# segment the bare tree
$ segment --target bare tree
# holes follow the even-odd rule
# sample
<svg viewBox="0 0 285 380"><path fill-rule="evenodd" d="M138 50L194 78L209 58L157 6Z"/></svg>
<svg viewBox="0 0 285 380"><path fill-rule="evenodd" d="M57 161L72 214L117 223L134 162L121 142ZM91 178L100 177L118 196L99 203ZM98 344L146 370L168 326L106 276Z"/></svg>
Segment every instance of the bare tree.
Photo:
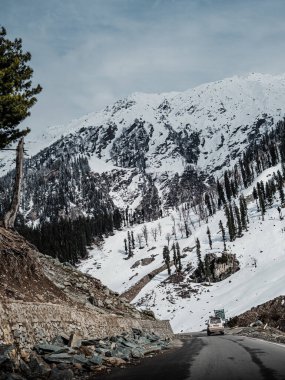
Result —
<svg viewBox="0 0 285 380"><path fill-rule="evenodd" d="M192 219L190 215L190 211L188 214L188 222L189 220L191 224L194 230L195 230L195 226Z"/></svg>
<svg viewBox="0 0 285 380"><path fill-rule="evenodd" d="M142 228L142 233L147 246L148 246L148 237L149 235L148 230L146 225L145 224Z"/></svg>
<svg viewBox="0 0 285 380"><path fill-rule="evenodd" d="M175 218L173 214L171 214L171 219L173 223L172 230L172 235L174 235L175 239L177 239L176 230L176 223Z"/></svg>
<svg viewBox="0 0 285 380"><path fill-rule="evenodd" d="M136 236L136 239L139 245L139 249L143 248L142 247L142 241L143 237L141 233L140 235L139 232Z"/></svg>
<svg viewBox="0 0 285 380"><path fill-rule="evenodd" d="M16 151L16 169L15 182L12 201L10 208L7 212L4 217L3 223L5 228L13 228L17 214L21 198L21 189L23 177L23 172L24 150L24 140L25 139L21 138L18 144Z"/></svg>
<svg viewBox="0 0 285 380"><path fill-rule="evenodd" d="M194 229L195 231L195 227L193 222L190 216L190 211L189 207L185 208L182 209L182 216L184 223L185 230L186 236L187 238L190 234L191 236L191 231L189 227L189 222L190 222Z"/></svg>
<svg viewBox="0 0 285 380"><path fill-rule="evenodd" d="M168 246L169 248L169 244L171 239L171 234L169 233L167 233L165 237L165 238L167 241Z"/></svg>
<svg viewBox="0 0 285 380"><path fill-rule="evenodd" d="M179 219L181 222L182 216L183 204L181 207L181 210L178 206L178 211Z"/></svg>
<svg viewBox="0 0 285 380"><path fill-rule="evenodd" d="M181 234L182 239L184 235L185 234L183 234L185 229L184 225L181 223L179 223L178 226L179 230Z"/></svg>
<svg viewBox="0 0 285 380"><path fill-rule="evenodd" d="M175 238L176 241L177 239L176 228L173 224L172 229L172 234Z"/></svg>
<svg viewBox="0 0 285 380"><path fill-rule="evenodd" d="M162 227L160 221L157 225L159 231L160 237L162 233Z"/></svg>
<svg viewBox="0 0 285 380"><path fill-rule="evenodd" d="M156 242L157 238L158 231L157 227L153 227L152 229L151 227L151 233L155 242Z"/></svg>

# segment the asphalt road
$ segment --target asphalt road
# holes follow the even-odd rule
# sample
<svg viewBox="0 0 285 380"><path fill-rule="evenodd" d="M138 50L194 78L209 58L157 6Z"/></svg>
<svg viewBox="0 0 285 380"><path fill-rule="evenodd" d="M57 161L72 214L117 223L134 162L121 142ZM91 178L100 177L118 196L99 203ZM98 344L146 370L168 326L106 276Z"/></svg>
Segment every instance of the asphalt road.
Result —
<svg viewBox="0 0 285 380"><path fill-rule="evenodd" d="M119 368L113 370L110 374L96 377L97 380L111 380L115 379L128 380L209 380L285 380L285 345L279 345L260 340L245 337L228 335L221 336L217 335L207 336L202 332L191 337L183 336L183 343L182 347L169 350L153 358L146 358L138 366L121 369Z"/></svg>

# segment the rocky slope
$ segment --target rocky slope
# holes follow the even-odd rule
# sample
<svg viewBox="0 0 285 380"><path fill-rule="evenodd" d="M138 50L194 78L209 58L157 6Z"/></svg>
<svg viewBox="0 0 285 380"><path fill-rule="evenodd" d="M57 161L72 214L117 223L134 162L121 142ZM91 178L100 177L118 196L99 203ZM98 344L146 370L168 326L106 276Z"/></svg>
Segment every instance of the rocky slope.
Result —
<svg viewBox="0 0 285 380"><path fill-rule="evenodd" d="M57 260L42 254L21 236L13 231L0 228L0 379L12 378L19 379L58 379L59 377L71 379L76 378L89 378L92 372L102 371L114 366L122 366L147 355L162 351L167 348L168 338L173 335L168 321L157 321L151 311L139 311L117 293L109 289L98 280L77 270L68 263L62 264Z"/></svg>
<svg viewBox="0 0 285 380"><path fill-rule="evenodd" d="M285 296L282 295L262 304L252 308L244 313L239 315L235 317L230 320L230 326L249 326L253 327L258 326L267 326L279 329L285 333Z"/></svg>
<svg viewBox="0 0 285 380"><path fill-rule="evenodd" d="M153 319L152 314L142 313L138 311L116 292L110 290L97 279L87 274L84 274L69 264L62 264L57 260L42 254L22 237L18 234L0 227L0 253L1 257L0 264L0 302L10 302L14 301L27 302L51 303L77 307L90 310L100 314L115 314L120 316L124 316L147 319Z"/></svg>

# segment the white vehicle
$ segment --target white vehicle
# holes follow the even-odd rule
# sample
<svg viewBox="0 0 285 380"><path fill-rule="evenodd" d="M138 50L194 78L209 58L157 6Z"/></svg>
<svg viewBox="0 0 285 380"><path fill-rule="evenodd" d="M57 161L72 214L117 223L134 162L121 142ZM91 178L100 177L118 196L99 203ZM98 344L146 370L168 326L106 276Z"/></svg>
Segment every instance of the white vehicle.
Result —
<svg viewBox="0 0 285 380"><path fill-rule="evenodd" d="M224 333L224 323L222 319L218 317L210 317L208 322L207 323L207 335L211 335L213 333L219 333L223 335Z"/></svg>

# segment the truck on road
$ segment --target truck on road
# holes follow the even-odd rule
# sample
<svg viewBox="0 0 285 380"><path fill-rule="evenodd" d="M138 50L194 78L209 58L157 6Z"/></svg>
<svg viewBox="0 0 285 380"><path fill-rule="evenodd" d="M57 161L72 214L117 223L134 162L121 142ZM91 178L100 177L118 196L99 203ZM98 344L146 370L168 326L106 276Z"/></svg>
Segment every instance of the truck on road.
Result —
<svg viewBox="0 0 285 380"><path fill-rule="evenodd" d="M218 333L223 335L224 333L224 324L223 320L220 317L212 316L209 319L208 323L207 321L207 334L208 336L212 334L213 333Z"/></svg>

